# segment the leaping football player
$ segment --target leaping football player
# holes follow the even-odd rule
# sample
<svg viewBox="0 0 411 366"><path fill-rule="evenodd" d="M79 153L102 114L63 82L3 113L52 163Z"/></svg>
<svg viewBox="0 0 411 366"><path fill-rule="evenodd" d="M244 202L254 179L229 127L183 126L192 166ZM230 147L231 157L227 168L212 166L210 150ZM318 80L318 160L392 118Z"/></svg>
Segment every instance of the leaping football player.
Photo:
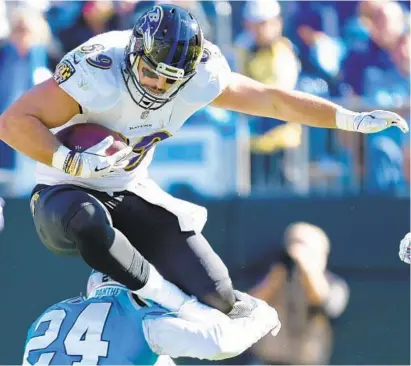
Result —
<svg viewBox="0 0 411 366"><path fill-rule="evenodd" d="M193 296L224 313L231 311L236 300L227 268L201 233L206 219L206 209L170 196L148 177L147 169L152 159L156 144L175 135L192 114L207 105L256 116L262 116L324 128L335 128L363 133L375 133L394 126L408 132L407 122L397 114L382 110L356 113L324 99L301 92L284 90L263 84L232 71L218 47L204 39L202 30L196 18L189 11L174 5L157 5L142 15L131 30L110 32L96 36L65 55L56 68L54 77L32 88L0 116L0 138L15 149L38 161L37 175L38 185L34 188L31 203L35 225L39 236L46 247L58 253L78 254L93 268L108 275L142 297L151 299L169 309L177 311ZM83 152L73 151L62 145L54 133L74 124L94 122L125 135L130 146L110 158L100 153L112 143L112 136ZM171 282L188 294L184 297Z"/></svg>

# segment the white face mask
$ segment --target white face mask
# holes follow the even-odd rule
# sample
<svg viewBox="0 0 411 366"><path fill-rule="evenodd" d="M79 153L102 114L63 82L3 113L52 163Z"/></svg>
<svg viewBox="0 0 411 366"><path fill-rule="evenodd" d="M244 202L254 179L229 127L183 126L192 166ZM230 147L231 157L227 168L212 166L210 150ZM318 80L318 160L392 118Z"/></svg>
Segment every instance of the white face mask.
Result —
<svg viewBox="0 0 411 366"><path fill-rule="evenodd" d="M181 78L173 79L175 78L169 78L155 70L152 69L149 65L145 64L141 57L135 64L133 68L133 72L134 72L140 84L148 94L154 97L168 99L182 86L187 79ZM150 79L151 76L155 80L156 75L158 78L162 78L172 81L164 83L165 91L161 93L156 93L145 87L144 83L144 79ZM142 73L144 77L142 81L139 74ZM141 73L138 69L142 69ZM142 64L140 67L140 63Z"/></svg>
<svg viewBox="0 0 411 366"><path fill-rule="evenodd" d="M162 93L158 93L151 90L144 86L143 84L145 80L141 80L139 69L145 68L148 75L154 74L164 78L165 76L156 70L154 70L148 65L144 63L140 68L140 63L144 62L141 58L130 55L130 63L132 66L132 71L133 75L129 75L129 71L122 73L128 90L131 96L136 103L137 104L144 109L151 110L158 109L173 99L189 79L190 78L182 78L178 79L170 78L169 79L177 80L171 85L165 83L164 85L168 87L166 91ZM149 82L150 77L147 77L147 85Z"/></svg>

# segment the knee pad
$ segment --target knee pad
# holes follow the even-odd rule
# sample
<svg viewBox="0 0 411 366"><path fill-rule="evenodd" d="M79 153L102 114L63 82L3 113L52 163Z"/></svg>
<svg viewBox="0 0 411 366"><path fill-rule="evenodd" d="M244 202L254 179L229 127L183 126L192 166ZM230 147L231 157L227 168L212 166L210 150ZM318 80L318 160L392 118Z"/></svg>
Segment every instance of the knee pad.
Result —
<svg viewBox="0 0 411 366"><path fill-rule="evenodd" d="M103 205L95 198L84 191L71 185L56 185L58 186L47 187L35 195L36 199L35 205L32 209L36 229L43 243L50 249L58 253L67 254L78 254L78 244L82 242L81 238L85 236L89 236L89 231L93 230L103 234L105 225L110 227L111 218ZM99 231L94 228L99 227Z"/></svg>
<svg viewBox="0 0 411 366"><path fill-rule="evenodd" d="M81 202L73 211L70 216L65 218L65 230L67 237L75 242L77 246L88 245L96 246L101 245L108 247L111 245L112 240L110 240L111 223L108 214L102 204L95 199L94 200Z"/></svg>

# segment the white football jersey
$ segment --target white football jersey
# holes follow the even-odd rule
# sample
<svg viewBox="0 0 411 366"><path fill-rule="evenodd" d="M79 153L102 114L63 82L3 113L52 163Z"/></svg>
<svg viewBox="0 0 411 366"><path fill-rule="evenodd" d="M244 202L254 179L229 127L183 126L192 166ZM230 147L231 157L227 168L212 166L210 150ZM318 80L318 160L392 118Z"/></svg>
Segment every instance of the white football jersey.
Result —
<svg viewBox="0 0 411 366"><path fill-rule="evenodd" d="M61 88L77 101L82 109L82 113L77 115L61 127L52 130L53 133L74 124L90 122L100 124L127 137L134 148L133 156L128 166L123 170L102 178L85 178L73 177L55 168L39 163L37 165L37 182L49 185L69 183L101 191L112 192L127 190L135 192L144 198L151 197L150 202L164 206L168 206L164 202L172 198L166 196L164 192L157 198L160 188L148 178L147 169L152 159L156 144L174 135L191 115L214 100L224 89L228 83L231 72L226 59L215 45L207 41L201 62L197 67L197 73L178 94L175 98L160 108L149 112L138 106L131 97L123 77L122 70L124 66L125 48L129 42L132 31L113 31L96 36L67 54L56 67L54 78ZM140 97L137 90L131 89L136 99Z"/></svg>
<svg viewBox="0 0 411 366"><path fill-rule="evenodd" d="M66 55L56 68L54 77L62 89L75 99L82 108L83 113L76 116L61 127L51 130L55 132L74 124L91 122L103 125L126 136L136 151L129 166L124 170L104 178L86 179L70 176L54 168L38 163L38 182L45 184L71 183L103 191L120 191L128 189L139 178L147 176L147 168L151 161L156 144L174 135L191 115L214 100L226 86L230 75L230 69L226 60L215 45L207 41L202 63L197 68L197 73L177 95L174 99L157 110L147 112L133 101L127 89L122 73L126 47L130 39L131 31L113 31L94 37Z"/></svg>

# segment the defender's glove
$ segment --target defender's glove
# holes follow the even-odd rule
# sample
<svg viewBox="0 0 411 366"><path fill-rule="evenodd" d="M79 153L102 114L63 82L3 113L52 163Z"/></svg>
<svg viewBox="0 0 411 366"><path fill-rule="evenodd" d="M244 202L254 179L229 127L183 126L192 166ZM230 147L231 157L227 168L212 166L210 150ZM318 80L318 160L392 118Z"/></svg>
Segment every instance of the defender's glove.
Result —
<svg viewBox="0 0 411 366"><path fill-rule="evenodd" d="M399 254L400 259L404 262L410 264L411 262L411 233L407 233L400 243Z"/></svg>
<svg viewBox="0 0 411 366"><path fill-rule="evenodd" d="M246 293L241 292L237 290L234 290L234 293L237 300L232 309L227 315L232 319L239 319L248 317L252 316L254 312L258 313L258 309L265 309L267 316L271 319L266 319L266 323L271 322L272 328L271 326L270 332L272 336L276 336L281 328L281 323L279 319L276 310L265 302L250 295Z"/></svg>
<svg viewBox="0 0 411 366"><path fill-rule="evenodd" d="M113 136L109 136L97 144L82 152L75 152L62 145L58 149L53 155L52 166L72 176L84 178L96 178L103 177L114 171L124 168L128 163L127 156L132 152L132 147L129 146L109 156L105 156L106 149L112 145L114 141Z"/></svg>
<svg viewBox="0 0 411 366"><path fill-rule="evenodd" d="M336 112L336 124L339 129L364 133L374 133L379 132L393 126L395 126L402 130L405 134L409 129L407 122L400 116L396 113L382 110L377 110L370 112L357 113L341 108Z"/></svg>

